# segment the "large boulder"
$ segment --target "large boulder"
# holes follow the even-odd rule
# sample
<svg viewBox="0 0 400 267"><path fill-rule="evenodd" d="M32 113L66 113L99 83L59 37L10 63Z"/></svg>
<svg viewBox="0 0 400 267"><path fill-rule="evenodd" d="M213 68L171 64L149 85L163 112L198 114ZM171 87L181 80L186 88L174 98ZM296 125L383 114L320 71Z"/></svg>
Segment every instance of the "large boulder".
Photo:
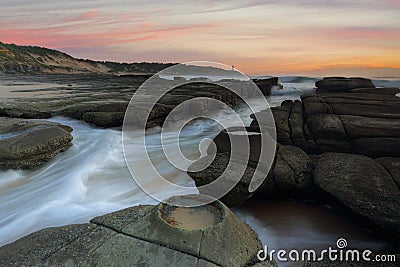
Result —
<svg viewBox="0 0 400 267"><path fill-rule="evenodd" d="M275 162L264 183L257 191L257 196L266 199L293 199L302 200L312 198L312 178L314 165L309 156L301 149L293 146L287 146L279 145L277 149Z"/></svg>
<svg viewBox="0 0 400 267"><path fill-rule="evenodd" d="M32 234L6 246L0 248L0 266L6 266L155 266L276 266L275 262L258 262L256 256L258 251L262 249L262 245L254 231L247 225L242 222L224 205L217 201L205 206L193 208L184 208L161 204L157 206L137 206L95 218L90 223L46 229Z"/></svg>
<svg viewBox="0 0 400 267"><path fill-rule="evenodd" d="M29 120L6 118L0 118L0 169L29 169L40 165L46 162L61 152L65 151L71 146L72 136L72 128L56 123L46 121L34 120Z"/></svg>
<svg viewBox="0 0 400 267"><path fill-rule="evenodd" d="M255 172L255 168L247 166L247 162L240 161L230 157L231 156L229 152L224 153L217 153L213 161L211 156L208 156L201 158L189 167L188 172L189 176L194 180L197 187L200 187L208 184L218 179L225 171L230 160L231 162L232 169L226 172L227 178L233 178L225 184L231 184L235 183L234 177L235 178L239 170L245 169L245 172L239 181L226 195L221 198L222 202L229 206L240 206L247 202L247 200L251 198L254 193L249 193L249 186ZM192 171L195 170L201 169L204 167L211 161L213 162L209 166L201 171ZM207 193L200 190L200 193ZM267 173L262 174L266 177Z"/></svg>
<svg viewBox="0 0 400 267"><path fill-rule="evenodd" d="M322 197L336 207L348 213L358 219L367 226L379 231L385 236L398 241L400 237L400 192L398 187L393 178L383 166L376 161L366 156L352 154L334 153L326 153L319 156L314 175L314 183L320 191Z"/></svg>
<svg viewBox="0 0 400 267"><path fill-rule="evenodd" d="M226 195L221 198L222 202L229 206L239 206L245 203L255 194L259 197L266 199L307 199L312 197L312 177L314 165L308 155L302 149L292 146L278 145L276 152L274 164L269 172L263 172L264 169L261 163L260 169L257 170L257 174L266 178L263 183L256 192L249 193L249 185L256 171L254 162L243 162L236 158L231 156L229 152L217 153L213 161L211 156L202 157L189 168L188 173L193 179L198 187L203 186L212 182L219 178L226 170L229 160L233 168L226 172L228 178L232 177L231 183L235 183L234 179L237 175L238 171L244 168L245 172L239 181ZM201 171L192 171L201 169L205 166L209 166Z"/></svg>
<svg viewBox="0 0 400 267"><path fill-rule="evenodd" d="M371 80L370 79L360 78L354 78L334 77L328 77L316 82L317 92L348 92L353 89L362 88L375 88L375 86Z"/></svg>

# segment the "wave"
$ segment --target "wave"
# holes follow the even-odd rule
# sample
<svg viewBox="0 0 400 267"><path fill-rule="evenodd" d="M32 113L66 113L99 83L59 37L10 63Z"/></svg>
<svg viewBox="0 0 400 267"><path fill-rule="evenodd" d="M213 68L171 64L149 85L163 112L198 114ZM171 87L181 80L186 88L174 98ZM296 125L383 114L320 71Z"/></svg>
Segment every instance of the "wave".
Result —
<svg viewBox="0 0 400 267"><path fill-rule="evenodd" d="M400 88L400 79L374 79L373 82L376 87L396 87Z"/></svg>
<svg viewBox="0 0 400 267"><path fill-rule="evenodd" d="M282 83L314 83L319 80L321 79L319 78L312 77L300 76L282 76L284 77L279 77L279 81Z"/></svg>

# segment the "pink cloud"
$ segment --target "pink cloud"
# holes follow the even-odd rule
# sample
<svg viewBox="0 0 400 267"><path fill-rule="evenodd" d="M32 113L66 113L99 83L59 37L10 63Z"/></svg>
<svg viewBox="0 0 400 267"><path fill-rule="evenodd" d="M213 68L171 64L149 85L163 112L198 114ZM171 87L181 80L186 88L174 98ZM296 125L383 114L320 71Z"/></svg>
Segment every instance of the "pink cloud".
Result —
<svg viewBox="0 0 400 267"><path fill-rule="evenodd" d="M91 10L93 11L89 11L85 12L78 16L72 19L71 21L82 21L89 20L97 16L100 13L96 10Z"/></svg>
<svg viewBox="0 0 400 267"><path fill-rule="evenodd" d="M132 29L129 27L104 31L97 33L89 33L75 34L69 30L73 29L74 27L66 29L62 27L58 27L41 29L25 29L13 28L8 25L0 25L3 30L0 33L0 40L7 43L14 43L22 45L35 45L56 48L91 46L102 46L118 44L140 42L161 39L169 39L187 35L193 34L224 26L219 24L206 24L187 26L178 26L174 27L158 28L153 24L148 23L146 24L141 24Z"/></svg>

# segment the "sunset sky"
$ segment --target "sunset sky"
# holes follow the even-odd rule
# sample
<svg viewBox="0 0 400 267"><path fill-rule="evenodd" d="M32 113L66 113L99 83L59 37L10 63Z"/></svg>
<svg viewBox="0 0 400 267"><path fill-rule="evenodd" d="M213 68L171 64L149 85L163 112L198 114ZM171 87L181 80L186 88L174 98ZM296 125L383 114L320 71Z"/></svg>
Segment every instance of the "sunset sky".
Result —
<svg viewBox="0 0 400 267"><path fill-rule="evenodd" d="M274 74L316 74L326 71L333 73L340 72L350 75L395 75L400 69L400 0L330 0L271 0L267 1L255 0L250 1L236 0L225 1L213 0L177 0L165 1L143 0L103 0L81 1L75 0L65 1L43 0L2 0L0 12L0 42L43 46L67 52L74 57L127 62L147 61L170 62L181 62L197 60L215 61L235 66L249 75Z"/></svg>

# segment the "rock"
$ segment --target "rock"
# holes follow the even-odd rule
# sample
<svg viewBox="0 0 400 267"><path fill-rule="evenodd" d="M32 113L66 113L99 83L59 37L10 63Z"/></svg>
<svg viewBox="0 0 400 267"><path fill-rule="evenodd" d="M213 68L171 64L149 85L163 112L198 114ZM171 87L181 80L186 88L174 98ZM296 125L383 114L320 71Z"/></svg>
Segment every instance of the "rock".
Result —
<svg viewBox="0 0 400 267"><path fill-rule="evenodd" d="M368 155L373 158L382 157L394 157L399 155L400 147L400 138L365 138L361 139L353 140L354 151L358 154Z"/></svg>
<svg viewBox="0 0 400 267"><path fill-rule="evenodd" d="M263 266L276 266L275 262L257 262L256 253L263 248L254 230L239 220L222 202L217 201L205 206L193 208L184 208L161 204L157 206L142 206L134 207L95 218L90 223L46 229L35 233L0 248L0 266L7 266L104 266L254 266L259 263Z"/></svg>
<svg viewBox="0 0 400 267"><path fill-rule="evenodd" d="M370 158L361 155L337 153L326 153L319 156L314 174L314 183L321 192L321 197L340 209L359 219L362 223L379 231L386 237L398 241L400 237L400 192L398 187L390 175L382 165Z"/></svg>
<svg viewBox="0 0 400 267"><path fill-rule="evenodd" d="M392 95L380 94L367 94L363 92L358 93L333 93L305 94L301 96L302 101L284 101L280 107L272 108L277 130L277 141L282 144L298 146L310 154L319 154L325 152L335 152L363 154L372 157L400 157L399 145L400 133L400 98ZM258 126L257 122L253 121L252 126Z"/></svg>
<svg viewBox="0 0 400 267"><path fill-rule="evenodd" d="M399 188L400 188L400 158L395 158L385 157L383 158L379 158L375 160L380 163L384 166L384 167L391 175L393 179L396 183Z"/></svg>
<svg viewBox="0 0 400 267"><path fill-rule="evenodd" d="M0 118L0 169L29 169L40 165L51 159L59 153L65 151L71 146L72 136L71 134L72 130L70 127L55 123L44 121L28 120L5 118Z"/></svg>
<svg viewBox="0 0 400 267"><path fill-rule="evenodd" d="M395 119L375 118L358 116L340 115L340 118L346 130L347 136L351 139L367 138L371 138L376 137L376 138L385 137L391 138L400 137L400 119Z"/></svg>
<svg viewBox="0 0 400 267"><path fill-rule="evenodd" d="M371 80L370 79L360 78L353 78L333 77L328 77L316 82L317 92L348 92L353 89L360 88L375 88L375 86Z"/></svg>
<svg viewBox="0 0 400 267"><path fill-rule="evenodd" d="M174 81L186 81L188 80L184 77L176 76L174 77Z"/></svg>
<svg viewBox="0 0 400 267"><path fill-rule="evenodd" d="M87 112L83 114L82 118L85 122L94 124L100 127L116 127L122 125L123 123L124 118L125 114L124 112Z"/></svg>
<svg viewBox="0 0 400 267"><path fill-rule="evenodd" d="M224 172L228 165L230 158L230 152L226 153L217 153L214 160L208 156L201 158L189 167L188 172L189 176L195 181L197 187L203 186L212 182L219 178ZM232 159L232 171L227 173L228 178L232 177L232 180L230 184L235 183L234 179L237 175L237 170L245 169L245 173L237 184L226 195L221 198L221 201L230 207L243 205L254 194L249 192L249 186L255 172L254 168L247 166L247 162L243 162L239 160ZM192 171L201 167L207 166L210 161L213 161L208 167L201 171ZM265 172L264 176L268 176ZM200 193L205 193L200 190Z"/></svg>
<svg viewBox="0 0 400 267"><path fill-rule="evenodd" d="M53 88L40 90L22 90L18 93L14 91L9 98L0 98L0 116L20 118L39 119L49 118L53 116L63 116L85 121L100 127L118 127L123 125L123 116L132 97L137 90L149 76L143 75L118 76L108 75L62 75L44 76L43 82L60 85ZM235 105L241 101L237 95L223 87L233 82L226 82L221 85L206 83L210 81L202 79L180 86L176 86L178 82L173 80L155 79L155 83L163 88L168 85L175 89L169 92L160 99L151 113L147 125L148 127L161 126L164 120L172 109L183 102L196 97L207 97L220 100L230 106ZM146 118L141 114L137 115L142 121ZM144 95L143 102L147 102L148 96ZM67 84L74 84L73 89ZM39 77L35 82L41 81Z"/></svg>
<svg viewBox="0 0 400 267"><path fill-rule="evenodd" d="M396 105L381 105L377 104L375 105L371 105L370 106L368 102L364 102L359 104L349 104L343 103L335 104L331 104L333 110L335 114L340 115L349 115L367 117L377 118L400 119L400 106Z"/></svg>
<svg viewBox="0 0 400 267"><path fill-rule="evenodd" d="M215 144L217 149L216 151L210 146L207 151L208 155L214 152L221 153L231 152L231 145L236 147L237 151L240 153L243 151L243 161L248 160L245 159L246 153L245 151L247 147L246 141L248 141L249 148L249 161L253 162L257 164L259 161L261 149L261 132L260 128L256 127L247 127L244 129L246 132L242 131L242 128L237 128L234 127L223 130L212 140ZM245 146L242 150L241 146ZM237 157L240 157L240 154L238 154ZM232 139L232 145L230 138Z"/></svg>
<svg viewBox="0 0 400 267"><path fill-rule="evenodd" d="M273 116L275 121L277 138L281 144L285 145L287 144L291 144L290 128L289 123L289 119L290 113L286 110L282 108L271 108Z"/></svg>
<svg viewBox="0 0 400 267"><path fill-rule="evenodd" d="M395 95L399 93L400 93L400 89L398 88L360 88L356 89L353 89L349 91L352 93L363 93L370 94L387 95Z"/></svg>
<svg viewBox="0 0 400 267"><path fill-rule="evenodd" d="M0 107L0 116L7 117L15 118L34 119L46 119L51 117L50 113L34 106L30 103L25 103L21 105L18 101L6 100L2 100L4 101Z"/></svg>
<svg viewBox="0 0 400 267"><path fill-rule="evenodd" d="M299 148L291 146L278 145L275 161L268 176L256 192L257 196L267 199L302 199L311 197L312 175L314 166L307 154ZM208 184L216 180L224 173L230 158L230 152L217 153L213 162L211 156L204 157L197 161L189 168L188 173L194 180L198 187ZM233 166L232 173L227 173L227 177L236 177L238 170L245 167L245 173L233 189L220 200L229 206L240 206L255 194L249 192L249 186L255 172L255 162L246 163L233 157L230 162ZM192 171L208 165L211 161L211 163L208 167L201 171L196 172ZM267 172L259 174L265 177L267 176ZM261 173L265 168L261 165L260 169Z"/></svg>
<svg viewBox="0 0 400 267"><path fill-rule="evenodd" d="M334 114L317 114L308 117L307 123L311 131L313 132L313 136L318 139L323 138L329 139L330 138L335 138L341 140L346 140L347 138L345 130L342 122L340 117Z"/></svg>
<svg viewBox="0 0 400 267"><path fill-rule="evenodd" d="M257 196L268 199L298 199L302 200L310 198L312 194L312 178L314 166L309 157L304 151L299 148L292 146L287 146L279 145L277 151L275 163L270 172L267 179L257 192Z"/></svg>
<svg viewBox="0 0 400 267"><path fill-rule="evenodd" d="M340 117L336 115L332 114L318 114L310 116L307 120L307 124L315 139L318 146L319 150L324 151L350 152L352 149L351 145L348 141L346 132Z"/></svg>
<svg viewBox="0 0 400 267"><path fill-rule="evenodd" d="M304 120L303 122L304 111L302 103L300 101L296 100L293 104L289 118L289 125L291 133L291 140L293 145L303 147L307 146L306 137L304 131Z"/></svg>
<svg viewBox="0 0 400 267"><path fill-rule="evenodd" d="M279 81L278 77L271 77L273 78L257 79L253 79L253 82L257 85L264 95L271 95L272 88L275 86L279 86Z"/></svg>

